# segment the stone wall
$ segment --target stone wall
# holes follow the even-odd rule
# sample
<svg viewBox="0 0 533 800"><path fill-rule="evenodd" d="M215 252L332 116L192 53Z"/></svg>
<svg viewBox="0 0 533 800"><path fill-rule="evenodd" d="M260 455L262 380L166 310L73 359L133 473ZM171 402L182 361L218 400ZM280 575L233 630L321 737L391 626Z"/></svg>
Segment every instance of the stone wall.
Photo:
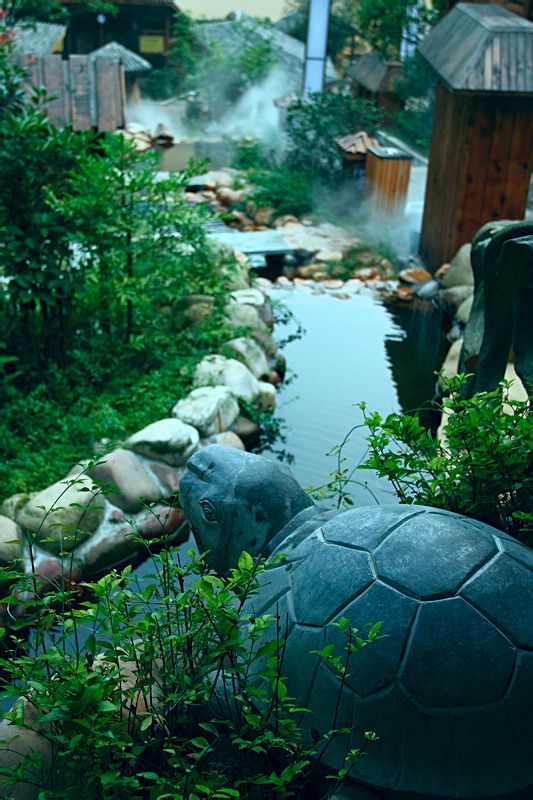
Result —
<svg viewBox="0 0 533 800"><path fill-rule="evenodd" d="M232 291L227 309L230 327L249 329L249 335L236 337L224 343L224 354L210 354L196 366L191 393L176 402L166 418L157 420L117 444L99 443L95 452L85 461L74 466L64 478L30 494L17 494L5 500L0 509L0 566L29 576L28 592L21 595L20 608L9 607L10 616L20 614L28 597L47 586L93 578L112 568L141 558L157 539L157 546L184 543L189 533L183 512L176 503L185 463L194 451L213 443L244 449L258 438L259 426L241 413L239 399L260 412L276 407L276 386L282 379L283 361L271 336L272 315L268 300L259 288L249 288ZM197 302L192 298L188 309L191 319L205 313L205 298ZM0 607L0 614L6 617L6 609Z"/></svg>

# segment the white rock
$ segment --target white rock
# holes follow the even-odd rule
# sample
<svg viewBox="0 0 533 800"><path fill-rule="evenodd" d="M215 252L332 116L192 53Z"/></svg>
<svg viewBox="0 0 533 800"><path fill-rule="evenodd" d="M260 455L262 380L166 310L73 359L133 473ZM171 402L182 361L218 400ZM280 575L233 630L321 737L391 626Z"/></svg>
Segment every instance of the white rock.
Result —
<svg viewBox="0 0 533 800"><path fill-rule="evenodd" d="M0 516L0 563L4 564L8 564L16 560L21 558L22 554L21 535L21 531L18 525L11 519L5 516Z"/></svg>
<svg viewBox="0 0 533 800"><path fill-rule="evenodd" d="M12 520L16 519L18 511L27 503L30 498L30 495L26 493L18 493L6 499L0 507L0 513L6 517L12 518Z"/></svg>
<svg viewBox="0 0 533 800"><path fill-rule="evenodd" d="M269 334L269 328L264 322L255 306L232 301L226 307L227 324L233 328L238 328L242 327L247 328L255 332L259 332L265 334Z"/></svg>
<svg viewBox="0 0 533 800"><path fill-rule="evenodd" d="M341 261L343 257L342 252L336 251L320 251L315 255L315 260L321 263L328 263L334 261Z"/></svg>
<svg viewBox="0 0 533 800"><path fill-rule="evenodd" d="M206 446L213 444L218 444L224 446L230 447L244 451L245 449L245 445L237 434L232 431L227 431L214 435L205 440Z"/></svg>
<svg viewBox="0 0 533 800"><path fill-rule="evenodd" d="M166 418L150 424L127 439L124 446L129 449L153 459L160 460L174 466L184 464L197 448L199 443L199 433L195 428L175 418Z"/></svg>
<svg viewBox="0 0 533 800"><path fill-rule="evenodd" d="M240 337L231 340L225 345L235 354L235 358L242 362L253 373L256 378L260 378L269 372L268 362L265 354L261 348L252 338Z"/></svg>
<svg viewBox="0 0 533 800"><path fill-rule="evenodd" d="M458 286L469 286L474 284L474 277L470 259L471 249L471 244L467 243L462 245L450 262L449 267L441 281L444 288L450 288Z"/></svg>
<svg viewBox="0 0 533 800"><path fill-rule="evenodd" d="M471 311L473 305L474 295L473 293L463 301L457 310L456 317L458 321L464 325L466 325L470 316Z"/></svg>
<svg viewBox="0 0 533 800"><path fill-rule="evenodd" d="M267 293L272 290L273 284L271 280L267 278L261 276L254 279L254 286L258 289L264 293Z"/></svg>
<svg viewBox="0 0 533 800"><path fill-rule="evenodd" d="M211 386L227 386L235 398L241 398L249 403L254 403L260 396L261 391L258 380L244 364L234 359L228 359L220 355L211 355L204 358L196 367L193 382L194 387Z"/></svg>
<svg viewBox="0 0 533 800"><path fill-rule="evenodd" d="M172 415L197 429L202 436L207 436L227 430L239 416L239 406L230 390L224 386L205 386L193 390L188 396L177 403L172 410Z"/></svg>
<svg viewBox="0 0 533 800"><path fill-rule="evenodd" d="M16 512L16 522L22 527L27 529L45 548L55 553L71 550L95 531L103 517L104 511L104 498L98 488L88 476L84 475L72 483L70 479L55 483L43 490L31 496L30 501Z"/></svg>
<svg viewBox="0 0 533 800"><path fill-rule="evenodd" d="M264 382L260 382L260 407L262 411L267 411L276 408L276 391L274 386L270 383Z"/></svg>
<svg viewBox="0 0 533 800"><path fill-rule="evenodd" d="M245 289L233 291L232 290L231 295L232 299L238 303L259 306L263 306L266 300L263 292L256 288L249 288Z"/></svg>
<svg viewBox="0 0 533 800"><path fill-rule="evenodd" d="M207 188L230 187L232 186L235 180L235 173L219 170L213 170L205 173L202 177L204 184Z"/></svg>

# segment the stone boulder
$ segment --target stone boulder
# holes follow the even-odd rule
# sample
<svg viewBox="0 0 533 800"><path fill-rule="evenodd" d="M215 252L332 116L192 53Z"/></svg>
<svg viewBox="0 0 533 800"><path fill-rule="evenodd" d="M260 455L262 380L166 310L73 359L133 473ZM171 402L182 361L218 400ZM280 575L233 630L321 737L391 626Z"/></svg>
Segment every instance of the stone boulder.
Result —
<svg viewBox="0 0 533 800"><path fill-rule="evenodd" d="M53 553L70 552L80 543L90 536L98 527L104 515L104 498L99 487L95 485L90 476L82 474L78 477L57 482L30 497L28 501L16 514L16 522L30 533L31 537Z"/></svg>
<svg viewBox="0 0 533 800"><path fill-rule="evenodd" d="M437 299L442 308L452 317L454 317L462 303L468 298L472 296L474 290L472 285L458 285L447 289L443 289L438 292Z"/></svg>
<svg viewBox="0 0 533 800"><path fill-rule="evenodd" d="M219 355L211 355L204 358L196 367L193 381L194 387L211 386L227 386L236 398L241 398L252 405L261 397L261 390L259 381L243 363L234 359L229 359Z"/></svg>
<svg viewBox="0 0 533 800"><path fill-rule="evenodd" d="M183 465L197 448L199 443L199 434L195 428L173 417L156 421L129 437L125 443L125 448L150 458L162 461L173 466Z"/></svg>
<svg viewBox="0 0 533 800"><path fill-rule="evenodd" d="M260 393L259 398L259 406L261 411L268 411L273 410L276 406L276 402L277 398L275 386L272 383L260 381L259 384L259 389Z"/></svg>
<svg viewBox="0 0 533 800"><path fill-rule="evenodd" d="M29 499L29 494L25 493L18 493L7 498L0 507L0 513L5 516L13 520L16 519L17 514L20 509L25 506Z"/></svg>
<svg viewBox="0 0 533 800"><path fill-rule="evenodd" d="M106 495L110 502L122 509L129 512L136 512L141 510L145 504L155 502L162 498L162 490L154 478L148 474L140 458L130 450L120 448L107 455L103 456L98 464L90 470L90 474L93 479L104 485L111 485L112 489L110 493Z"/></svg>
<svg viewBox="0 0 533 800"><path fill-rule="evenodd" d="M216 444L244 451L246 449L244 444L238 435L232 431L226 431L212 436L204 442L205 446L208 446L212 444Z"/></svg>
<svg viewBox="0 0 533 800"><path fill-rule="evenodd" d="M262 349L253 339L246 337L240 337L231 340L224 346L232 352L232 357L243 363L252 373L258 379L269 373L269 367L267 359Z"/></svg>
<svg viewBox="0 0 533 800"><path fill-rule="evenodd" d="M260 306L264 305L266 301L265 295L259 289L248 287L250 288L239 290L235 290L231 292L231 297L235 302L247 305Z"/></svg>
<svg viewBox="0 0 533 800"><path fill-rule="evenodd" d="M246 328L255 333L260 333L269 334L269 329L261 317L257 307L232 300L226 306L225 310L228 326L232 328Z"/></svg>
<svg viewBox="0 0 533 800"><path fill-rule="evenodd" d="M260 426L255 422L241 414L235 421L232 426L232 431L242 440L246 443L254 442L260 436Z"/></svg>
<svg viewBox="0 0 533 800"><path fill-rule="evenodd" d="M432 279L432 274L425 269L420 267L409 267L402 270L398 273L398 278L405 283L412 285L424 283Z"/></svg>
<svg viewBox="0 0 533 800"><path fill-rule="evenodd" d="M471 244L467 243L462 246L451 260L449 267L442 277L441 281L444 288L450 288L458 286L474 286L474 276L471 264Z"/></svg>
<svg viewBox="0 0 533 800"><path fill-rule="evenodd" d="M0 516L0 565L9 565L20 560L22 556L22 545L21 530L14 520L4 516Z"/></svg>
<svg viewBox="0 0 533 800"><path fill-rule="evenodd" d="M469 319L473 304L474 295L473 293L463 301L459 307L456 314L456 318L462 325L466 325Z"/></svg>
<svg viewBox="0 0 533 800"><path fill-rule="evenodd" d="M188 396L177 403L172 410L172 415L197 429L202 436L208 436L225 431L230 428L239 415L239 406L232 393L227 386L205 386L193 390Z"/></svg>

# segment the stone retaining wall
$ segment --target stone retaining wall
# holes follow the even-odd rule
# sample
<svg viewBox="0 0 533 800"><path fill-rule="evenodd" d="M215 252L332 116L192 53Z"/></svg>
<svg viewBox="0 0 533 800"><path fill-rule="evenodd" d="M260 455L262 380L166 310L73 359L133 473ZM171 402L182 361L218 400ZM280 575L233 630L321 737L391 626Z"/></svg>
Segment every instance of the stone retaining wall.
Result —
<svg viewBox="0 0 533 800"><path fill-rule="evenodd" d="M0 508L0 566L29 576L28 592L21 596L20 608L9 607L9 615L17 616L33 593L53 584L70 583L92 578L112 568L136 559L156 540L164 538L165 544L180 544L188 538L188 531L183 512L175 503L185 462L199 448L215 443L243 449L258 435L260 426L241 414L239 399L261 412L276 407L276 386L282 378L283 361L271 336L272 316L268 301L259 289L249 288L232 292L228 312L229 326L249 328L250 336L233 338L224 344L224 353L207 356L196 366L191 393L175 403L166 418L155 421L112 448L100 445L91 459L74 466L64 478L35 493L14 495L6 500ZM190 307L191 318L204 312L192 301ZM0 608L0 615L6 618L7 608Z"/></svg>

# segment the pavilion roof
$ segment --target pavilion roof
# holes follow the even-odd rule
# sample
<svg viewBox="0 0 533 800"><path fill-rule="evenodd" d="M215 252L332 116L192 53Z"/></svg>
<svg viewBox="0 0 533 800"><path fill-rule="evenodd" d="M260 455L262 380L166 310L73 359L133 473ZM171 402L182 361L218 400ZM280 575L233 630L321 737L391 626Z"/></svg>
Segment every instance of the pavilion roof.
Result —
<svg viewBox="0 0 533 800"><path fill-rule="evenodd" d="M452 91L482 93L533 94L533 23L497 5L491 4L459 3L438 23L418 47L420 53L437 73L439 77Z"/></svg>

